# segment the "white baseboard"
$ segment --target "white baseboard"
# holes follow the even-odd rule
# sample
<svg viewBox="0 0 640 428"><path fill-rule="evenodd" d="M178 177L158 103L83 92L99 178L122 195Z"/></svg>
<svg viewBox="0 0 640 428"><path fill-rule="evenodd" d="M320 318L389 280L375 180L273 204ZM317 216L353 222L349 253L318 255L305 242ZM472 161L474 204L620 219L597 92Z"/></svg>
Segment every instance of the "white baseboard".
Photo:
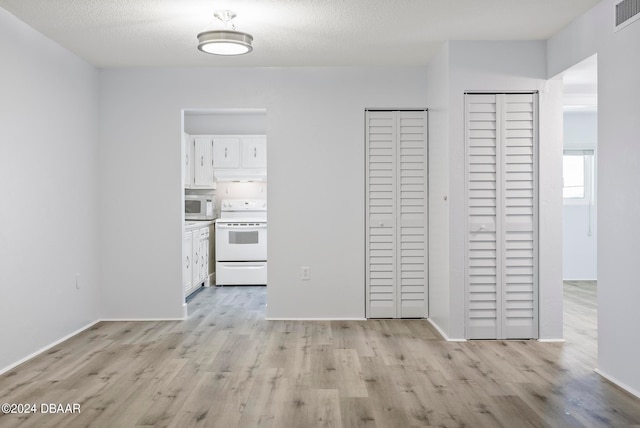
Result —
<svg viewBox="0 0 640 428"><path fill-rule="evenodd" d="M366 318L357 318L359 317L353 318L291 318L271 317L267 317L266 320L269 321L366 321Z"/></svg>
<svg viewBox="0 0 640 428"><path fill-rule="evenodd" d="M593 371L622 389L639 398L640 398L640 391L633 388L620 381L614 377L609 375L597 368Z"/></svg>
<svg viewBox="0 0 640 428"><path fill-rule="evenodd" d="M103 320L96 320L59 339L44 347L15 362L4 368L0 369L0 375L35 357L45 352L63 342L101 322Z"/></svg>
<svg viewBox="0 0 640 428"><path fill-rule="evenodd" d="M583 279L585 278L575 279L570 279L564 278L563 281L582 281L597 282L597 278L591 278Z"/></svg>
<svg viewBox="0 0 640 428"><path fill-rule="evenodd" d="M430 318L427 318L427 320L447 342L464 342L468 341L466 339L454 338L449 338L447 334Z"/></svg>
<svg viewBox="0 0 640 428"><path fill-rule="evenodd" d="M169 321L184 321L186 318L105 318L98 321L111 322L148 322Z"/></svg>
<svg viewBox="0 0 640 428"><path fill-rule="evenodd" d="M565 343L566 341L565 339L561 338L551 338L543 339L545 338L540 338L539 337L538 342L547 343Z"/></svg>

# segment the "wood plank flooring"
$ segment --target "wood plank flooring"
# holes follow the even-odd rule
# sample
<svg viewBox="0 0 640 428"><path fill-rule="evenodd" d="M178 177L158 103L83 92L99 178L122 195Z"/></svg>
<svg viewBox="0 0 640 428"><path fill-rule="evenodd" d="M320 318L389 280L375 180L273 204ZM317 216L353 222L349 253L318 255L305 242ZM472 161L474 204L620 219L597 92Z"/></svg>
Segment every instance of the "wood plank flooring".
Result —
<svg viewBox="0 0 640 428"><path fill-rule="evenodd" d="M567 343L540 343L536 341L477 341L447 344L424 320L314 321L265 321L266 288L262 287L207 288L189 302L189 318L181 322L103 322L0 377L0 401L11 403L80 403L80 414L0 414L0 427L270 427L275 428L322 427L614 427L640 426L640 400L612 385L592 371L596 365L595 326L595 284L565 284L566 301Z"/></svg>

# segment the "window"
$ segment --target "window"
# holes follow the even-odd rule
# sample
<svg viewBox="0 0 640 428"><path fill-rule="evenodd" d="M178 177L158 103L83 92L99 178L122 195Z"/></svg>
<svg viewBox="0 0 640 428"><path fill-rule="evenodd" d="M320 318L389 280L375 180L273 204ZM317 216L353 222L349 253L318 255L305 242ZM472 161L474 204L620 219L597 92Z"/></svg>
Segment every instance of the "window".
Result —
<svg viewBox="0 0 640 428"><path fill-rule="evenodd" d="M595 197L595 163L594 159L595 155L594 150L588 149L586 150L565 150L563 158L563 196L565 204L593 204Z"/></svg>

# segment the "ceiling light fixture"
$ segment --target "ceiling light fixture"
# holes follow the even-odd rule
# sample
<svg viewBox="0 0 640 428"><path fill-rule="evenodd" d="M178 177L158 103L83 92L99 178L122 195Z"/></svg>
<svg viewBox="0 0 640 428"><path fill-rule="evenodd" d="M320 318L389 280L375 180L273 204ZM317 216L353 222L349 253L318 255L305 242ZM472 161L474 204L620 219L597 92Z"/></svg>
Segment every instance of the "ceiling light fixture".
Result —
<svg viewBox="0 0 640 428"><path fill-rule="evenodd" d="M225 30L210 30L206 29L197 35L198 41L198 49L203 52L210 54L221 55L240 55L248 53L252 51L252 45L253 37L247 33L237 31L232 21L236 17L235 13L229 10L224 10L213 13L216 18L224 23ZM231 23L231 29L226 28Z"/></svg>

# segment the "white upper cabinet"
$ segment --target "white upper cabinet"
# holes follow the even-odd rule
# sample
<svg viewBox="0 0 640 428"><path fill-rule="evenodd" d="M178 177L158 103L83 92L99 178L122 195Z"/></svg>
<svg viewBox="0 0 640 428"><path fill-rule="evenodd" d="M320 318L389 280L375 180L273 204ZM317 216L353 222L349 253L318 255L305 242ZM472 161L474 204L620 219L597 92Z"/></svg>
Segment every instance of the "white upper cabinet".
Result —
<svg viewBox="0 0 640 428"><path fill-rule="evenodd" d="M220 135L213 138L213 162L214 176L220 181L250 179L263 179L266 175L266 135Z"/></svg>
<svg viewBox="0 0 640 428"><path fill-rule="evenodd" d="M213 151L214 161L213 163L214 169L223 168L240 168L240 138L235 136L216 136L213 140Z"/></svg>
<svg viewBox="0 0 640 428"><path fill-rule="evenodd" d="M183 161L184 165L184 187L188 189L210 189L215 188L215 183L213 171L213 138L210 136L198 136L190 137L185 133L186 147L183 149L184 157Z"/></svg>
<svg viewBox="0 0 640 428"><path fill-rule="evenodd" d="M196 189L204 189L215 188L215 180L231 180L247 178L251 179L262 178L266 177L266 135L201 135L189 137L185 134L189 141L189 147L184 148L185 157L183 161L185 168L184 178L185 188Z"/></svg>
<svg viewBox="0 0 640 428"><path fill-rule="evenodd" d="M194 137L194 155L192 161L194 164L194 179L192 187L199 188L211 188L214 183L212 156L212 139L209 137Z"/></svg>
<svg viewBox="0 0 640 428"><path fill-rule="evenodd" d="M266 136L262 135L258 135L256 136L246 136L241 138L242 154L242 166L245 168L266 168Z"/></svg>

